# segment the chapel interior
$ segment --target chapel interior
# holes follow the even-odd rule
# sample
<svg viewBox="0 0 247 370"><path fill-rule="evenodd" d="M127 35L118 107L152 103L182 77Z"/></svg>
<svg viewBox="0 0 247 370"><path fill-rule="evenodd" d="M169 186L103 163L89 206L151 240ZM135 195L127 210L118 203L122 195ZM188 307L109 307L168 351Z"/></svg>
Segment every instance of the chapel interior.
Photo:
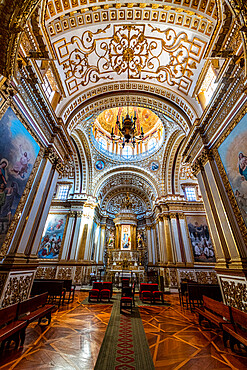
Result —
<svg viewBox="0 0 247 370"><path fill-rule="evenodd" d="M247 12L246 0L152 0L148 2L119 0L1 0L0 5L0 263L0 310L30 298L34 281L71 280L75 288L73 302L55 304L49 325L29 324L24 345L15 350L12 343L0 354L0 368L91 369L179 369L218 368L245 369L247 365L246 348L240 346L236 352L223 346L221 330L213 327L200 328L197 313L181 300L182 283L190 281L197 284L218 286L223 304L247 313ZM99 365L98 355L111 321L116 303L89 303L88 295L95 282L112 282L113 298L120 294L124 278L134 285L137 298L142 283L156 284L164 296L165 304L137 304L130 316L118 313L120 326L127 327L133 318L139 320L152 365L140 365L137 354L134 364Z"/></svg>

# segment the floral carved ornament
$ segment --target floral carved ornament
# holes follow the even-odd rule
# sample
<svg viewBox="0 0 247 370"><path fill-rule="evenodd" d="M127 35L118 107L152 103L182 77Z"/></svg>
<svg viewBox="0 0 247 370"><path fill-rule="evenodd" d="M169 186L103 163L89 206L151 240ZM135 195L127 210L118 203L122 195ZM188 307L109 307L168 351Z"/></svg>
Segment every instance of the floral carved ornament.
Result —
<svg viewBox="0 0 247 370"><path fill-rule="evenodd" d="M191 85L194 72L201 60L206 46L206 42L194 36L189 37L185 32L177 32L173 29L169 28L161 30L150 25L109 25L102 29L99 29L94 32L89 30L83 32L81 36L74 36L68 41L64 37L53 44L56 52L58 61L62 69L65 76L65 83L70 95L76 92L80 86L86 86L91 83L95 83L102 79L107 80L114 80L119 76L124 74L123 78L126 78L128 70L130 79L155 80L160 83L166 83L171 86L176 86L187 95Z"/></svg>

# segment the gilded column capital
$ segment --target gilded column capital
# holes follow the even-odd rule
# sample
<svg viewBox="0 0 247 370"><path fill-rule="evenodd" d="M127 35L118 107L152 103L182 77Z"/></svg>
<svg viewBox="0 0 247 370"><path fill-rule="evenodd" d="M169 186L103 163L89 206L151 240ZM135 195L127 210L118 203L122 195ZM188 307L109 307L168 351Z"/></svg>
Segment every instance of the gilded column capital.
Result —
<svg viewBox="0 0 247 370"><path fill-rule="evenodd" d="M75 218L77 216L77 212L75 211L70 211L69 214L70 219L71 218Z"/></svg>
<svg viewBox="0 0 247 370"><path fill-rule="evenodd" d="M191 167L193 172L194 176L196 176L200 173L199 172L203 170L206 163L209 161L214 159L213 151L205 148L202 152L202 154L198 157L197 158L194 163L193 163Z"/></svg>
<svg viewBox="0 0 247 370"><path fill-rule="evenodd" d="M170 218L176 218L176 213L171 213L169 214Z"/></svg>
<svg viewBox="0 0 247 370"><path fill-rule="evenodd" d="M185 219L185 215L183 213L179 213L178 215L179 219Z"/></svg>

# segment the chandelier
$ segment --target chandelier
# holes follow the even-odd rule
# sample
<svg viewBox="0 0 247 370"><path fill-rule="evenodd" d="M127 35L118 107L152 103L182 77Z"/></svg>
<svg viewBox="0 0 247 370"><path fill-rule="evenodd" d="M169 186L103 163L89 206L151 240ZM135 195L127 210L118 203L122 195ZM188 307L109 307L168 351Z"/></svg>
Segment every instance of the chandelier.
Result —
<svg viewBox="0 0 247 370"><path fill-rule="evenodd" d="M122 117L122 123L120 115L117 116L116 124L118 128L119 135L115 135L112 126L111 136L111 140L114 142L122 141L122 148L124 148L126 144L131 143L134 149L136 142L141 142L144 138L143 126L141 128L141 132L139 135L136 126L136 119L137 121L136 111L134 111L134 117L130 116L129 111L129 93L128 93L127 98L127 113L125 117ZM129 63L133 58L133 53L131 49L127 48L124 53L125 59L127 55L127 90L129 91Z"/></svg>

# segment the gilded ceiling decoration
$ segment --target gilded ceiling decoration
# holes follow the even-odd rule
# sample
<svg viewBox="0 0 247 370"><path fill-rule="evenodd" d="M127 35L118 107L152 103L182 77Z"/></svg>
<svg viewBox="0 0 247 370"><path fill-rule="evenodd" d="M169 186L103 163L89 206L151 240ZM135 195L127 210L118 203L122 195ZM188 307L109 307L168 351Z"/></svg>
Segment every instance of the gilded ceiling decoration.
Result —
<svg viewBox="0 0 247 370"><path fill-rule="evenodd" d="M126 198L126 193L121 193L111 198L111 200L107 203L106 210L110 213L115 215L116 214L121 211L122 207L123 200ZM139 214L146 212L147 208L146 204L144 203L142 199L135 194L130 193L129 195L132 206L131 208L134 213Z"/></svg>
<svg viewBox="0 0 247 370"><path fill-rule="evenodd" d="M110 3L105 2L104 1L102 5L102 0L49 0L47 4L46 12L45 16L46 22L59 16L62 16L67 13L72 12L72 16L75 11L83 9L83 11L88 11L91 7L94 13L98 14L100 9L102 8L106 10L110 8L111 9L116 9L112 16L114 16L114 13L118 10L120 13L124 7L127 7L129 12L131 13L133 7L139 4L140 11L144 9L146 12L151 13L155 11L160 7L167 11L171 9L175 10L177 8L177 12L181 12L181 6L187 11L187 14L192 15L198 12L206 14L205 16L215 17L216 11L216 0L168 0L170 1L161 0L158 5L157 2L151 1L147 3L144 3L137 0L134 4L127 1L123 1L120 3L108 2ZM97 17L93 20L95 21L100 20Z"/></svg>
<svg viewBox="0 0 247 370"><path fill-rule="evenodd" d="M169 28L162 29L156 28L151 25L122 25L120 26L111 24L105 27L96 29L95 26L88 30L82 32L79 36L69 33L67 37L63 37L53 43L60 69L60 75L64 77L64 81L69 95L76 93L83 86L91 85L103 80L109 81L122 79L127 79L127 68L129 62L129 69L130 79L145 80L153 80L153 81L175 87L186 95L188 94L191 88L194 76L202 60L206 45L206 41L199 38L188 32L187 33Z"/></svg>
<svg viewBox="0 0 247 370"><path fill-rule="evenodd" d="M136 112L137 119L136 124L139 133L141 126L146 134L152 130L157 124L161 127L161 122L158 116L150 110L145 108L137 107L129 107L129 115L134 117L134 112ZM111 133L113 127L115 129L117 117L125 117L127 113L127 107L120 107L108 109L101 113L97 118L97 123L107 132ZM120 122L122 121L122 118L119 118Z"/></svg>

